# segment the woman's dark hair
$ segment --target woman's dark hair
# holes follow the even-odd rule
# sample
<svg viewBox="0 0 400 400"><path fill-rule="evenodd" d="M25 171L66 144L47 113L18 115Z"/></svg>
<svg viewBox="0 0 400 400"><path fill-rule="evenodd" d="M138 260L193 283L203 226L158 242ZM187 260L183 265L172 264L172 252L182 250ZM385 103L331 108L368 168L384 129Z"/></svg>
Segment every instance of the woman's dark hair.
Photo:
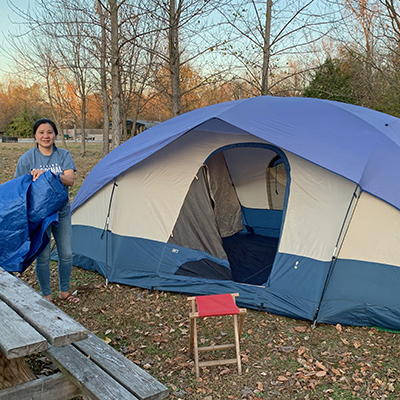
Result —
<svg viewBox="0 0 400 400"><path fill-rule="evenodd" d="M36 132L40 125L45 124L47 123L51 125L53 129L56 136L58 135L58 131L56 126L54 122L52 120L44 118L42 118L35 122L33 129L33 136L35 136Z"/></svg>

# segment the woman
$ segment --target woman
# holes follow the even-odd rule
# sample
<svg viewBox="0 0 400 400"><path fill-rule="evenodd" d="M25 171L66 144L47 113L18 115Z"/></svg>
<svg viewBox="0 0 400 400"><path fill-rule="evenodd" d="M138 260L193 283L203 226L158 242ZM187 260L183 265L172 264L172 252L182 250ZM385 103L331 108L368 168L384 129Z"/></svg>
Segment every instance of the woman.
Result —
<svg viewBox="0 0 400 400"><path fill-rule="evenodd" d="M33 134L38 146L31 149L21 156L18 162L15 175L17 177L27 174L31 174L35 182L46 170L51 170L54 174L59 175L62 183L68 193L69 188L74 184L76 167L70 154L67 150L55 147L55 140L58 133L57 128L54 122L48 119L40 119L35 124L33 130ZM69 293L70 278L72 267L72 251L71 247L72 233L70 210L70 204L68 200L67 204L58 212L59 223L58 226L50 225L47 232L49 236L53 233L57 248L59 259L58 271L59 273L59 299L74 303L78 303L81 299ZM50 284L50 242L36 260L36 273L42 293L46 299L54 303L53 297Z"/></svg>

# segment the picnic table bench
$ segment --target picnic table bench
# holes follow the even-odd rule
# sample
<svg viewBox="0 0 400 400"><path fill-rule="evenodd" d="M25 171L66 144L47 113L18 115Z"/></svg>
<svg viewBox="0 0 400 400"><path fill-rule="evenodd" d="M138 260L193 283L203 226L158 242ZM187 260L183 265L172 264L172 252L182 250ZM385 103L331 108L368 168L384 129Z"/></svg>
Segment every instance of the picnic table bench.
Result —
<svg viewBox="0 0 400 400"><path fill-rule="evenodd" d="M159 400L168 396L168 389L149 374L132 362L47 300L17 277L0 268L0 341L0 400L65 400L82 395L89 400ZM57 365L61 372L37 379L25 363L22 357L43 352Z"/></svg>

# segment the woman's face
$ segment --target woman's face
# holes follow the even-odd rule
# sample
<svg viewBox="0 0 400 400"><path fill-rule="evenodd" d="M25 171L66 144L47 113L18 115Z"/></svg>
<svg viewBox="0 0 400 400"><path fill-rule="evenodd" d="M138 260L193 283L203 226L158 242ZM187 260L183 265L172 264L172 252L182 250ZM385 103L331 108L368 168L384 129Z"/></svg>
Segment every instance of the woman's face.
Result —
<svg viewBox="0 0 400 400"><path fill-rule="evenodd" d="M52 127L49 123L45 123L40 125L36 131L35 136L39 147L45 148L47 149L52 147L55 141L55 137L56 137L55 133Z"/></svg>

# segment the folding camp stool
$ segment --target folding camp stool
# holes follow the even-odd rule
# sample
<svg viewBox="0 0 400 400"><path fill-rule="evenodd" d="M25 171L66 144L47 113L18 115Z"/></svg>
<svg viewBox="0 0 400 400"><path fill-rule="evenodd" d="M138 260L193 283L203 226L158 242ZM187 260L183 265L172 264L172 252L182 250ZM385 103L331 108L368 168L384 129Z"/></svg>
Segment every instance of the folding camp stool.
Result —
<svg viewBox="0 0 400 400"><path fill-rule="evenodd" d="M237 293L229 294L210 295L206 296L189 297L188 299L191 303L192 312L189 314L190 320L190 356L194 356L196 373L196 377L199 378L199 367L206 366L211 366L237 363L239 376L242 372L240 350L239 344L244 321L247 310L244 308L238 308L234 299L240 295ZM220 316L225 316L228 315L233 315L235 343L198 347L197 323L197 319L200 318ZM203 361L199 362L199 351L209 351L236 348L236 358L232 359L222 359L210 361ZM197 312L196 310L197 303Z"/></svg>

